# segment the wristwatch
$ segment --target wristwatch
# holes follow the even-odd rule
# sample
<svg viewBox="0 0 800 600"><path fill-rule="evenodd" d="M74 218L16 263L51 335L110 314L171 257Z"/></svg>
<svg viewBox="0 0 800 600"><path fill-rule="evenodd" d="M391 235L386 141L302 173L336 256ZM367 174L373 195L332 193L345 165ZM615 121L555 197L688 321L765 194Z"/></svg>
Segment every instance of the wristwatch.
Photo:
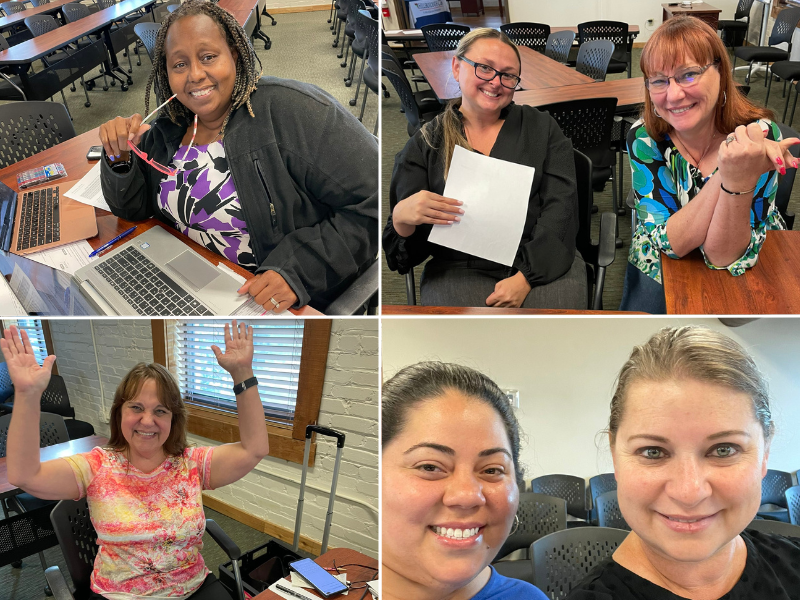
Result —
<svg viewBox="0 0 800 600"><path fill-rule="evenodd" d="M258 379L254 376L233 386L233 390L235 395L237 395L254 386L258 385Z"/></svg>

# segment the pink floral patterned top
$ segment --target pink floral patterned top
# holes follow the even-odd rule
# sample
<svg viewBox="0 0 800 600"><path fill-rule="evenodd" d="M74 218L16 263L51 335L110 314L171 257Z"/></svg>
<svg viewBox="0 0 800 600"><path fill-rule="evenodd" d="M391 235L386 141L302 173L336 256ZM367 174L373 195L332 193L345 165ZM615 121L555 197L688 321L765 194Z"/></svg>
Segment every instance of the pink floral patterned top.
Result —
<svg viewBox="0 0 800 600"><path fill-rule="evenodd" d="M188 596L200 587L209 572L200 553L205 524L201 493L210 486L211 447L188 447L180 457L170 457L151 473L143 473L131 464L122 453L99 447L86 453L65 458L73 469L80 492L79 498L87 497L92 522L97 532L99 549L91 578L91 590L111 600L128 600L139 597L180 599Z"/></svg>

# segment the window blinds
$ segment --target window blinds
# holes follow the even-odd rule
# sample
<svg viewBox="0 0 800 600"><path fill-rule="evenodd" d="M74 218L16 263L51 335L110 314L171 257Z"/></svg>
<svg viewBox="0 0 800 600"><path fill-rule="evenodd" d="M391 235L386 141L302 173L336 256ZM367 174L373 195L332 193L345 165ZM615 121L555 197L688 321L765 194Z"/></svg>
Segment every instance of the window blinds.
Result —
<svg viewBox="0 0 800 600"><path fill-rule="evenodd" d="M8 328L12 324L16 325L19 329L24 329L28 334L37 362L41 365L43 361L48 355L44 334L42 326L41 320L37 319L13 319L3 318L3 324L4 328Z"/></svg>
<svg viewBox="0 0 800 600"><path fill-rule="evenodd" d="M259 382L258 389L266 417L292 421L296 404L303 336L303 320L281 320L271 322L260 321L248 324L254 326L254 372ZM196 322L176 321L174 356L179 385L184 397L191 401L212 407L235 412L236 402L232 387L234 383L228 373L218 365L210 346L214 344L224 351L224 326L226 321L218 320Z"/></svg>

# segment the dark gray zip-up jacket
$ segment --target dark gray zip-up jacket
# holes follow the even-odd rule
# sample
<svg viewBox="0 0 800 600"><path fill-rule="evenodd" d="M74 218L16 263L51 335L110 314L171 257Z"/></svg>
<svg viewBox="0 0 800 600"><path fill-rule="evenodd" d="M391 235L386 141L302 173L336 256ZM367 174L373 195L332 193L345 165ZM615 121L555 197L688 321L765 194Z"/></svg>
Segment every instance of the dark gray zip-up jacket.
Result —
<svg viewBox="0 0 800 600"><path fill-rule="evenodd" d="M378 247L378 147L375 138L345 109L327 93L310 84L264 76L251 98L255 118L249 115L246 106L239 107L231 116L224 137L225 153L249 231L251 248L259 265L255 273L273 270L284 278L299 298L295 308L309 304L322 311L350 282L376 258ZM105 159L101 160L102 191L114 215L135 221L154 216L174 226L174 220L158 207L159 183L166 177L134 156L131 171L122 174L112 171ZM174 124L168 117L159 117L138 145L153 160L167 166L179 147L187 126Z"/></svg>

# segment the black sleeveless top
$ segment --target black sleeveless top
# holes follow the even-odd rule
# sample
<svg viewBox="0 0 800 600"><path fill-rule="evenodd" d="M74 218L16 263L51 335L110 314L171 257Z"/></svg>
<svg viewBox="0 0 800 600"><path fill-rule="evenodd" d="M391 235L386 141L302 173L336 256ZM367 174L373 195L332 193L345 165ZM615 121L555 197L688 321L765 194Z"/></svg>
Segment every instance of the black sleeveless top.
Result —
<svg viewBox="0 0 800 600"><path fill-rule="evenodd" d="M745 567L740 579L729 592L723 595L719 600L800 600L800 538L791 538L754 531L745 531L741 535L746 544L748 553ZM572 590L566 600L687 600L643 578L613 561L609 558Z"/></svg>

